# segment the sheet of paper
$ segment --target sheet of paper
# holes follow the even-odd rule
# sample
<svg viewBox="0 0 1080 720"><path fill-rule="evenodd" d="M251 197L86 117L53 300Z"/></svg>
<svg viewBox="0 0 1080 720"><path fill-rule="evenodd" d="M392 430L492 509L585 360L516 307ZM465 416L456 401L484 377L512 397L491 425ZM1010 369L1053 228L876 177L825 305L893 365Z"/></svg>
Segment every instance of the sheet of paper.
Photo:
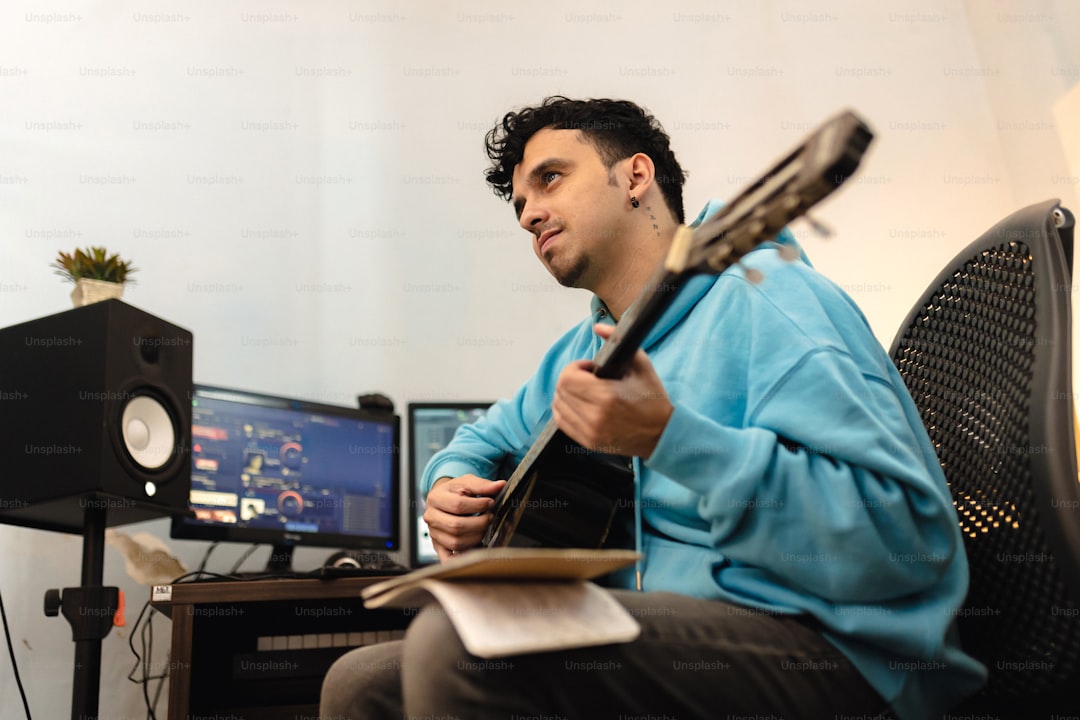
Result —
<svg viewBox="0 0 1080 720"><path fill-rule="evenodd" d="M468 650L479 657L488 658L631 641L640 634L640 625L607 591L589 582L463 582L427 581L422 585L441 604Z"/></svg>
<svg viewBox="0 0 1080 720"><path fill-rule="evenodd" d="M608 549L565 549L502 547L473 549L442 562L367 587L361 592L369 607L376 607L384 601L379 596L407 586L417 586L422 581L430 579L461 580L465 581L480 580L587 580L632 564L641 556L632 550Z"/></svg>

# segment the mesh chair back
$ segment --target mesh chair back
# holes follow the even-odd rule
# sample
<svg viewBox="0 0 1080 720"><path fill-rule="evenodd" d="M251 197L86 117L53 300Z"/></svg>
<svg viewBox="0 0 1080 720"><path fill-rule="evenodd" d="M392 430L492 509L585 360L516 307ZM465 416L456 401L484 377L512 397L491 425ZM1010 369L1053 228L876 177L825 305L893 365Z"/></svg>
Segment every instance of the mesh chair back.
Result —
<svg viewBox="0 0 1080 720"><path fill-rule="evenodd" d="M964 648L988 666L991 675L983 695L1008 698L1038 697L1074 689L1080 674L1080 494L1077 472L1072 384L1070 311L1071 215L1054 200L1025 208L1002 221L961 252L929 287L906 320L889 351L918 407L938 454L956 506L970 564L971 581L967 601L958 619Z"/></svg>

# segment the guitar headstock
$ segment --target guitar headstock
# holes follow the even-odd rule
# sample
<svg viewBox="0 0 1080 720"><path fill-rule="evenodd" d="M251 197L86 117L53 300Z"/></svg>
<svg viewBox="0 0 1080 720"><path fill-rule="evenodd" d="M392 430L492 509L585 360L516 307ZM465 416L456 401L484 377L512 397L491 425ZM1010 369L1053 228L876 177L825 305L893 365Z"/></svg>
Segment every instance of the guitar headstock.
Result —
<svg viewBox="0 0 1080 720"><path fill-rule="evenodd" d="M805 138L799 145L758 180L742 191L719 211L695 228L680 227L665 262L665 270L677 273L721 273L760 244L774 238L781 230L839 187L855 172L874 135L865 123L851 111L843 111L825 122Z"/></svg>

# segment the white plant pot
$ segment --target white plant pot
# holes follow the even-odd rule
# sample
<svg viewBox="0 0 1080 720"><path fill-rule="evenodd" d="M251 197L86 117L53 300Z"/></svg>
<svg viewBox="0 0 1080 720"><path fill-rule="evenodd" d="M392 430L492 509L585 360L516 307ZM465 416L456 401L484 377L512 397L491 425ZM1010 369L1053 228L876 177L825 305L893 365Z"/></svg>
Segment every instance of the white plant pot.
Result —
<svg viewBox="0 0 1080 720"><path fill-rule="evenodd" d="M79 307L104 300L123 297L124 284L85 278L77 280L75 288L70 295L74 306Z"/></svg>

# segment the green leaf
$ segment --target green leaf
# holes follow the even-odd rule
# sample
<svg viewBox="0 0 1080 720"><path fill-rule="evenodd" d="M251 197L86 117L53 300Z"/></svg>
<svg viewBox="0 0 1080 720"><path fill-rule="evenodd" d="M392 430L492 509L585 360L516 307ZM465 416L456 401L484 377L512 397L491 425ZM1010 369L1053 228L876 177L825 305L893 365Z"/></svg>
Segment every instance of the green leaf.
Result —
<svg viewBox="0 0 1080 720"><path fill-rule="evenodd" d="M85 248L77 248L71 254L60 251L50 266L64 279L73 283L82 278L96 279L110 282L135 284L130 275L138 270L128 261L123 260L115 253L110 255L104 247L93 246Z"/></svg>

